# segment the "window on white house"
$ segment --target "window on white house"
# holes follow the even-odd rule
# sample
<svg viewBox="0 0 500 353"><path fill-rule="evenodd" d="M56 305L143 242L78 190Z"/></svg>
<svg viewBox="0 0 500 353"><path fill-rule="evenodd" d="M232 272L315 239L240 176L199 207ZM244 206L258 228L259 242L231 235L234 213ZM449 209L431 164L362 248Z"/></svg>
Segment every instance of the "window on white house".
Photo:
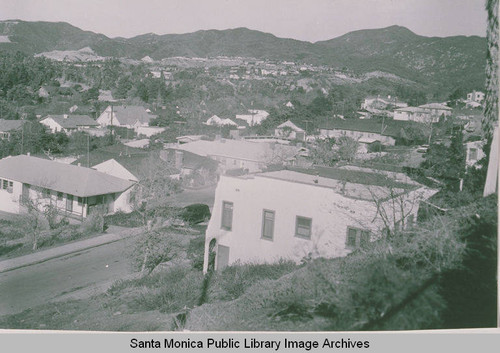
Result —
<svg viewBox="0 0 500 353"><path fill-rule="evenodd" d="M231 202L223 201L222 209L222 213L221 228L227 230L232 230L233 207L233 202Z"/></svg>
<svg viewBox="0 0 500 353"><path fill-rule="evenodd" d="M6 180L2 180L2 189L7 189L8 187L8 181Z"/></svg>
<svg viewBox="0 0 500 353"><path fill-rule="evenodd" d="M83 202L83 197L78 197L77 201L79 206L82 206Z"/></svg>
<svg viewBox="0 0 500 353"><path fill-rule="evenodd" d="M262 232L262 238L265 239L272 240L273 238L274 229L275 213L274 211L267 210L263 210Z"/></svg>
<svg viewBox="0 0 500 353"><path fill-rule="evenodd" d="M311 239L311 235L312 219L310 218L300 216L296 216L295 236L302 238L309 239Z"/></svg>
<svg viewBox="0 0 500 353"><path fill-rule="evenodd" d="M369 243L370 239L370 232L367 230L352 227L348 227L347 229L346 246L347 248L354 249L366 246Z"/></svg>
<svg viewBox="0 0 500 353"><path fill-rule="evenodd" d="M63 193L61 192L57 192L57 200L60 201L63 199Z"/></svg>
<svg viewBox="0 0 500 353"><path fill-rule="evenodd" d="M9 181L8 184L7 192L8 191L10 193L14 192L13 191L13 181Z"/></svg>

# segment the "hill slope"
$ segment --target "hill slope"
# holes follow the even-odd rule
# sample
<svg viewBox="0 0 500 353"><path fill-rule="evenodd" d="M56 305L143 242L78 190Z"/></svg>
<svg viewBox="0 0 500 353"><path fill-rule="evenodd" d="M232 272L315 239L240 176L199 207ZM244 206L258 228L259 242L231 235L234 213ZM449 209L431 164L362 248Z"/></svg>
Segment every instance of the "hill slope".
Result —
<svg viewBox="0 0 500 353"><path fill-rule="evenodd" d="M147 55L155 59L178 56L193 57L237 56L311 63L350 69L360 74L373 71L385 71L414 81L432 85L436 88L467 85L481 88L484 83L484 71L487 45L485 38L460 36L441 38L420 36L403 27L395 26L385 28L355 31L330 40L313 43L290 39L279 38L271 34L243 28L224 30L205 30L184 34L169 34L165 35L147 34L129 38L109 38L104 35L82 30L66 23L11 21L0 21L0 50L17 50L32 54L56 50L77 50L88 46L98 55L139 59Z"/></svg>

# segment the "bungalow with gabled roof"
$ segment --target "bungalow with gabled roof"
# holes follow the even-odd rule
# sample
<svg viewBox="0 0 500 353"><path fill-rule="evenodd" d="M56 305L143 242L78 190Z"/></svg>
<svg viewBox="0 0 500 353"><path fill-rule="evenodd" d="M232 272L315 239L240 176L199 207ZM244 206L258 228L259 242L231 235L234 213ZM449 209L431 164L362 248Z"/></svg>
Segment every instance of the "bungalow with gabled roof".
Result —
<svg viewBox="0 0 500 353"><path fill-rule="evenodd" d="M351 137L356 140L363 139L373 141L371 142L378 141L384 145L395 145L396 140L400 135L400 130L408 126L408 123L388 120L383 121L360 119L331 119L320 125L320 136L325 137L332 137L337 138L343 136Z"/></svg>
<svg viewBox="0 0 500 353"><path fill-rule="evenodd" d="M62 115L49 115L45 118L40 121L40 123L49 128L52 133L63 132L68 135L76 131L82 131L93 128L99 127L99 123L90 117L86 115L72 115L64 114Z"/></svg>
<svg viewBox="0 0 500 353"><path fill-rule="evenodd" d="M0 119L0 139L5 139L9 140L11 136L11 134L22 129L22 127L26 121L24 120L10 120Z"/></svg>
<svg viewBox="0 0 500 353"><path fill-rule="evenodd" d="M103 205L109 214L119 211L127 212L131 211L130 197L135 181L121 178L89 168L73 165L65 164L26 155L20 155L13 157L7 157L0 160L0 210L12 213L22 213L26 211L26 206L29 202L42 211L48 206L55 207L59 213L79 219L86 218L94 206Z"/></svg>
<svg viewBox="0 0 500 353"><path fill-rule="evenodd" d="M109 126L118 126L136 130L139 127L149 126L150 121L157 116L148 113L144 107L140 106L108 106L101 114L97 120L100 125L104 127Z"/></svg>
<svg viewBox="0 0 500 353"><path fill-rule="evenodd" d="M277 126L275 130L275 136L281 138L293 140L297 140L304 141L305 139L305 130L298 126L297 123L290 121L292 120L287 120L287 121Z"/></svg>

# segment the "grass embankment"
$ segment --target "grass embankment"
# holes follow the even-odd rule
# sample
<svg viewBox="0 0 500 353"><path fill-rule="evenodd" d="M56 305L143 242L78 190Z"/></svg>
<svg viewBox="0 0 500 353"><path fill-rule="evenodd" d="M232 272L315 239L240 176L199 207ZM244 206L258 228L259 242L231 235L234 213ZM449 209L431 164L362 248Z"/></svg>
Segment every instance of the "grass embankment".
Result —
<svg viewBox="0 0 500 353"><path fill-rule="evenodd" d="M199 267L203 246L203 236L193 237L187 247L189 264L167 268L140 279L116 282L106 293L86 300L49 304L18 314L0 318L1 328L104 330L232 330L372 330L424 329L456 327L486 327L496 325L496 240L497 210L496 195L432 219L413 230L375 243L344 258L315 260L300 266L287 262L270 265L234 265L211 275L208 287ZM474 318L459 313L476 313Z"/></svg>

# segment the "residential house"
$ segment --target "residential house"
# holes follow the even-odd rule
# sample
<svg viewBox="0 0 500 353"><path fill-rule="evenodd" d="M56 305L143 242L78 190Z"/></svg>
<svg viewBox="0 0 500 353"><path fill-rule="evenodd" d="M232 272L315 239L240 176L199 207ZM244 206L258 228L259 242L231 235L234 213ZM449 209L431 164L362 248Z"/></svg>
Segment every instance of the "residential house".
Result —
<svg viewBox="0 0 500 353"><path fill-rule="evenodd" d="M401 101L396 97L388 95L387 97L382 97L378 96L370 96L366 97L361 105L361 109L364 109L368 111L372 111L373 109L378 110L384 110L391 106L398 108L403 108L409 105L405 102Z"/></svg>
<svg viewBox="0 0 500 353"><path fill-rule="evenodd" d="M10 140L11 135L16 132L21 130L23 125L27 122L24 120L10 120L0 119L0 140L7 139L5 140Z"/></svg>
<svg viewBox="0 0 500 353"><path fill-rule="evenodd" d="M236 114L236 119L238 119L246 121L249 126L259 125L269 116L269 112L262 110L250 109L248 110L249 114L237 115Z"/></svg>
<svg viewBox="0 0 500 353"><path fill-rule="evenodd" d="M212 185L216 182L217 178L218 162L208 157L201 156L190 152L172 148L169 148L164 150L160 151L160 158L170 165L173 165L178 172L178 177L182 180L184 185L190 187L208 185Z"/></svg>
<svg viewBox="0 0 500 353"><path fill-rule="evenodd" d="M268 166L274 164L292 164L299 151L299 147L282 145L275 143L267 143L251 142L243 140L220 139L213 141L201 140L178 145L177 149L213 159L219 162L219 167L221 172L238 169L242 170L248 173L255 173L263 170Z"/></svg>
<svg viewBox="0 0 500 353"><path fill-rule="evenodd" d="M411 107L399 108L394 110L394 120L412 121L416 122L427 123L433 123L438 122L441 116L450 116L452 109L442 104L438 103L431 103L415 107Z"/></svg>
<svg viewBox="0 0 500 353"><path fill-rule="evenodd" d="M156 118L156 116L148 113L144 107L140 106L108 106L101 114L97 120L100 125L104 127L109 126L118 126L136 130L140 127L147 127L152 119Z"/></svg>
<svg viewBox="0 0 500 353"><path fill-rule="evenodd" d="M275 130L275 136L279 138L304 141L306 133L304 129L301 128L295 123L288 119L287 121L277 126Z"/></svg>
<svg viewBox="0 0 500 353"><path fill-rule="evenodd" d="M50 205L54 207L62 214L80 219L86 218L94 206L103 205L109 214L119 211L130 211L130 197L135 181L121 178L93 169L75 165L66 164L25 155L20 155L13 157L7 157L0 160L0 177L1 181L0 200L0 210L12 213L22 213L26 211L26 205L28 201L41 210Z"/></svg>
<svg viewBox="0 0 500 353"><path fill-rule="evenodd" d="M275 171L243 176L221 176L216 189L215 200L211 218L206 231L204 259L204 272L210 268L221 269L234 263L271 263L286 259L298 262L306 258L317 257L341 257L390 231L411 227L417 217L420 201L428 198L437 192L414 182L407 183L393 179L387 175L357 170L346 170L331 168L322 168L313 170L300 169ZM215 257L215 264L210 263Z"/></svg>
<svg viewBox="0 0 500 353"><path fill-rule="evenodd" d="M479 140L477 141L471 141L467 142L464 144L466 151L466 167L471 167L476 165L478 161L485 157L485 152L484 154L483 148L485 144L485 140Z"/></svg>
<svg viewBox="0 0 500 353"><path fill-rule="evenodd" d="M396 140L400 135L401 130L408 126L409 124L405 122L387 120L383 121L360 119L331 119L319 126L321 137L332 137L337 138L343 136L351 137L356 140L364 139L368 144L377 141L384 145L395 145Z"/></svg>
<svg viewBox="0 0 500 353"><path fill-rule="evenodd" d="M86 115L71 115L65 114L63 115L49 115L40 121L40 123L49 128L52 133L62 132L69 135L76 131L84 131L89 129L93 129L99 127L99 123L93 119Z"/></svg>
<svg viewBox="0 0 500 353"><path fill-rule="evenodd" d="M472 92L467 94L467 101L470 102L482 103L484 101L485 97L485 93L478 91L472 91Z"/></svg>
<svg viewBox="0 0 500 353"><path fill-rule="evenodd" d="M211 126L233 126L237 127L239 125L236 123L232 120L228 118L224 119L221 118L216 115L214 115L208 119L205 124Z"/></svg>

